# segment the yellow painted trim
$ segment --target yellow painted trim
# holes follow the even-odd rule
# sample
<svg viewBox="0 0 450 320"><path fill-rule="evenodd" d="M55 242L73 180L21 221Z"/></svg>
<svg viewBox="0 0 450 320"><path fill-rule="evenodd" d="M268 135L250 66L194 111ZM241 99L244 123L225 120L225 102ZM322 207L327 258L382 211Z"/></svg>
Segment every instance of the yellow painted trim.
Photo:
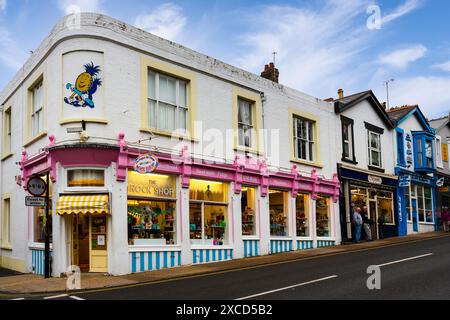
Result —
<svg viewBox="0 0 450 320"><path fill-rule="evenodd" d="M234 140L234 150L239 151L247 152L255 154L264 155L264 144L260 136L259 132L262 128L262 106L261 97L258 93L244 89L239 87L233 86L232 91L232 112L233 118ZM238 123L238 99L241 98L249 101L253 103L253 120L255 124L255 132L256 136L254 141L256 142L256 148L248 148L244 146L239 146Z"/></svg>
<svg viewBox="0 0 450 320"><path fill-rule="evenodd" d="M6 146L7 142L7 136L6 127L7 129L6 120L6 114L9 113L10 120L11 122L11 127L13 122L12 115L12 107L10 106L6 108L3 111L2 120L3 118L3 146ZM4 160L5 157L10 157L8 156L12 154L12 141L13 143L12 134L12 128L10 128L11 132L11 141L10 150L3 150L3 156L2 160Z"/></svg>
<svg viewBox="0 0 450 320"><path fill-rule="evenodd" d="M42 112L43 120L43 127L42 129L44 132L47 127L47 86L45 73L41 70L45 67L43 65L37 72L38 75L32 80L31 85L27 85L28 89L27 90L27 103L26 126L26 136L28 141L34 140L34 137L31 136L32 133L31 128L31 115L32 93L33 89L42 81L43 93L43 108ZM39 136L40 134L36 135ZM29 143L25 144L28 145Z"/></svg>
<svg viewBox="0 0 450 320"><path fill-rule="evenodd" d="M179 139L187 140L193 142L199 142L199 140L194 138L193 137L170 132L164 131L153 130L145 128L139 128L140 132L145 133L149 133L161 136Z"/></svg>
<svg viewBox="0 0 450 320"><path fill-rule="evenodd" d="M1 262L0 266L4 267L4 268L20 272L25 273L26 271L25 265L25 261L21 259L17 259L9 257L2 255L0 261Z"/></svg>
<svg viewBox="0 0 450 320"><path fill-rule="evenodd" d="M197 78L195 74L185 69L157 60L146 57L141 57L141 128L154 132L151 128L148 127L148 114L147 110L148 106L148 70L150 69L178 78L188 81L188 88L187 92L188 96L188 114L189 118L186 139L196 140L196 134L194 131L194 123L197 118ZM161 132L156 131L157 133Z"/></svg>
<svg viewBox="0 0 450 320"><path fill-rule="evenodd" d="M78 118L80 119L68 119L62 120L58 123L61 125L76 123L80 123L84 120L87 123L92 123L103 124L107 125L108 123L109 122L105 119L97 118L90 118L84 119Z"/></svg>
<svg viewBox="0 0 450 320"><path fill-rule="evenodd" d="M47 136L47 131L45 131L27 141L24 145L24 147L27 147L39 140Z"/></svg>
<svg viewBox="0 0 450 320"><path fill-rule="evenodd" d="M15 154L13 153L10 153L2 155L1 161L3 161L13 156Z"/></svg>
<svg viewBox="0 0 450 320"><path fill-rule="evenodd" d="M289 127L290 135L289 133L290 140L291 158L291 162L293 162L311 166L313 167L322 168L323 166L321 162L320 145L320 120L318 116L293 108L288 108L289 116ZM295 158L295 151L293 133L293 120L294 116L297 116L309 120L313 121L315 123L314 128L315 144L314 142L315 156L315 161L311 162Z"/></svg>
<svg viewBox="0 0 450 320"><path fill-rule="evenodd" d="M2 201L1 205L2 211L1 217L2 237L1 248L3 249L12 250L12 226L11 222L12 212L12 193L4 193L2 196ZM5 203L8 199L9 201L9 209L10 215L9 219L10 229L11 234L10 232L11 241L7 242L5 238L6 230L6 221L5 216L6 212Z"/></svg>

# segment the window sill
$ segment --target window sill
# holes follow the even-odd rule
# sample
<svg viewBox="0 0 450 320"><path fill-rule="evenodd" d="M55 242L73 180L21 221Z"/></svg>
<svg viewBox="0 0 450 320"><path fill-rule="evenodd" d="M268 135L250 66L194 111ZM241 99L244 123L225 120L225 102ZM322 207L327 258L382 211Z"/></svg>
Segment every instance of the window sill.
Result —
<svg viewBox="0 0 450 320"><path fill-rule="evenodd" d="M385 173L385 170L381 168L372 166L369 165L368 168L369 170L374 171L381 173Z"/></svg>
<svg viewBox="0 0 450 320"><path fill-rule="evenodd" d="M199 140L195 138L188 135L186 135L178 134L166 131L150 130L152 129L144 128L139 128L140 132L153 134L156 135L172 138L187 140L191 141L192 142L199 142Z"/></svg>
<svg viewBox="0 0 450 320"><path fill-rule="evenodd" d="M62 125L76 123L80 123L83 121L85 121L87 123L92 123L108 125L108 121L104 119L99 118L77 119L73 118L75 119L66 119L59 122L60 125Z"/></svg>
<svg viewBox="0 0 450 320"><path fill-rule="evenodd" d="M15 154L13 153L6 153L8 154L4 154L1 159L1 161L3 161L13 156Z"/></svg>
<svg viewBox="0 0 450 320"><path fill-rule="evenodd" d="M346 158L342 158L341 161L344 162L355 165L356 165L359 163L355 160L348 159Z"/></svg>
<svg viewBox="0 0 450 320"><path fill-rule="evenodd" d="M227 249L225 250L233 249L233 246L231 245L206 245L208 244L202 245L192 245L191 243L191 250L212 249Z"/></svg>
<svg viewBox="0 0 450 320"><path fill-rule="evenodd" d="M11 244L2 244L0 247L0 249L9 251L13 251L13 248Z"/></svg>
<svg viewBox="0 0 450 320"><path fill-rule="evenodd" d="M25 143L23 147L27 147L43 138L47 136L47 132L45 131L41 133L36 136L31 138Z"/></svg>
<svg viewBox="0 0 450 320"><path fill-rule="evenodd" d="M257 236L243 235L242 238L244 240L259 240L261 239Z"/></svg>
<svg viewBox="0 0 450 320"><path fill-rule="evenodd" d="M323 164L315 162L311 162L303 160L295 159L291 159L290 161L294 163L301 164L318 168L322 168L324 167Z"/></svg>
<svg viewBox="0 0 450 320"><path fill-rule="evenodd" d="M163 246L159 245L151 246L153 245L144 246L134 245L130 245L128 246L129 252L138 252L163 251L181 251L181 246L179 245L169 245Z"/></svg>
<svg viewBox="0 0 450 320"><path fill-rule="evenodd" d="M263 154L265 153L260 150L256 150L258 149L251 148L240 146L235 146L234 149L234 151L236 151L248 153L256 155L265 155Z"/></svg>

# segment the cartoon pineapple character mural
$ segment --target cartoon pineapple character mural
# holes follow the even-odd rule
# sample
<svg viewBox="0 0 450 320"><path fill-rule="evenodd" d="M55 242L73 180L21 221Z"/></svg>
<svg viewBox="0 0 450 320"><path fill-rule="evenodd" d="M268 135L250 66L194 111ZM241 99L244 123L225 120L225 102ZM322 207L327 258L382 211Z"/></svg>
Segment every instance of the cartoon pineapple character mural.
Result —
<svg viewBox="0 0 450 320"><path fill-rule="evenodd" d="M102 84L101 80L98 76L101 71L100 66L95 66L93 62L84 65L85 72L81 73L77 78L74 85L67 83L66 85L66 89L71 90L72 93L69 98L65 97L64 99L65 103L77 107L87 107L94 108L93 96L97 90Z"/></svg>

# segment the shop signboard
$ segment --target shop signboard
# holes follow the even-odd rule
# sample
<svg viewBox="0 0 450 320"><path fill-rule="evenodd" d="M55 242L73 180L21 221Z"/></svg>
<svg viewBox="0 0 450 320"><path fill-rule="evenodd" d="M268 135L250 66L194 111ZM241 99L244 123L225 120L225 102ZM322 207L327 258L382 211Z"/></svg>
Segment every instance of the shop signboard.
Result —
<svg viewBox="0 0 450 320"><path fill-rule="evenodd" d="M45 207L45 202L46 202L44 197L34 197L26 196L25 199L25 204L26 206L39 207Z"/></svg>
<svg viewBox="0 0 450 320"><path fill-rule="evenodd" d="M400 176L399 179L399 187L409 187L411 183L411 177L406 175L404 176Z"/></svg>
<svg viewBox="0 0 450 320"><path fill-rule="evenodd" d="M134 170L139 173L142 174L147 174L155 172L159 165L158 158L154 155L150 153L138 157L135 161L134 166Z"/></svg>
<svg viewBox="0 0 450 320"><path fill-rule="evenodd" d="M142 175L136 172L130 170L128 174L128 195L146 197L169 198L176 198L176 176L171 176L154 174L148 175Z"/></svg>
<svg viewBox="0 0 450 320"><path fill-rule="evenodd" d="M373 184L381 185L383 181L381 177L373 176L369 175L368 177L368 181Z"/></svg>
<svg viewBox="0 0 450 320"><path fill-rule="evenodd" d="M441 193L445 193L449 192L450 188L448 187L442 187L437 190Z"/></svg>

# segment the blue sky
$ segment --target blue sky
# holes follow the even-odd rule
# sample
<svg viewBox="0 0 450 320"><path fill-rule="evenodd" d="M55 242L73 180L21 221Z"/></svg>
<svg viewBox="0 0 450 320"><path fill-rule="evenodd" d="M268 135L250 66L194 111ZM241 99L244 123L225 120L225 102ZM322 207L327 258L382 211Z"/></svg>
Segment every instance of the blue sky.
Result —
<svg viewBox="0 0 450 320"><path fill-rule="evenodd" d="M280 70L280 82L286 85L320 98L336 97L338 88L343 88L346 95L368 89L373 89L381 101L386 101L386 96L383 81L393 78L390 95L391 105L419 104L426 115L430 118L448 114L450 109L450 20L446 16L450 9L450 0L352 0L242 1L216 1L88 0L0 0L0 91L6 85L29 56L30 50L35 50L60 18L75 10L100 12L182 44L193 49L249 71L259 74L265 64L271 61L273 51L277 51L277 65Z"/></svg>

